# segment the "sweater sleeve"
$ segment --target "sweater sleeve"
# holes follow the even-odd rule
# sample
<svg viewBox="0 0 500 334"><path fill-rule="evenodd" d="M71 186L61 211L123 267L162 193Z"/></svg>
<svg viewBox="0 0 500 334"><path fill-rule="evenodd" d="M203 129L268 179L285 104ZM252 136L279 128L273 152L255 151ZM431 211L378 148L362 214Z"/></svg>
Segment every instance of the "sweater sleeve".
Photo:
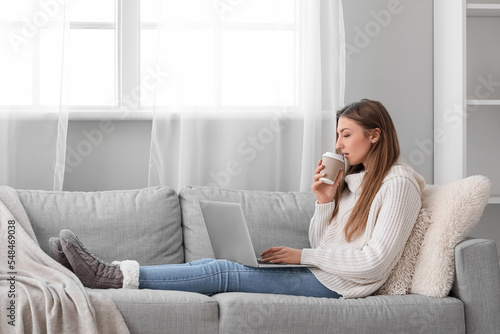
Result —
<svg viewBox="0 0 500 334"><path fill-rule="evenodd" d="M323 204L316 203L315 212L311 220L309 230L309 238L312 249L318 247L325 232L332 218L333 213L335 206L335 201Z"/></svg>
<svg viewBox="0 0 500 334"><path fill-rule="evenodd" d="M383 184L384 190L380 209L376 218L376 223L371 237L362 249L347 247L337 247L333 249L303 249L301 263L313 265L326 272L344 277L360 283L370 282L379 279L390 269L396 259L401 253L416 221L421 205L421 198L420 191L412 181L405 177L394 177ZM371 212L370 216L375 213Z"/></svg>

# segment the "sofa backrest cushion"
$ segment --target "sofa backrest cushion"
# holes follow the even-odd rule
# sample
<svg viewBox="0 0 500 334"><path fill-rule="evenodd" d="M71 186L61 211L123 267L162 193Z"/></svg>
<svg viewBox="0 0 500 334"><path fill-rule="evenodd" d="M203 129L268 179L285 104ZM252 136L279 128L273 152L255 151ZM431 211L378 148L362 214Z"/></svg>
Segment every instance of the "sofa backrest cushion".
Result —
<svg viewBox="0 0 500 334"><path fill-rule="evenodd" d="M168 187L156 187L137 190L107 191L95 192L61 192L30 190L17 190L35 232L41 248L50 255L48 243L50 237L58 236L61 229L69 229L73 231L90 251L106 262L129 259L136 260L142 265L174 263L182 263L184 259L182 240L181 215L177 193Z"/></svg>
<svg viewBox="0 0 500 334"><path fill-rule="evenodd" d="M315 205L315 198L312 193L302 192L271 192L265 191L231 190L217 188L188 186L181 191L179 195L181 204L184 240L185 254L186 261L214 256L199 204L199 200L207 200L231 202L236 202L241 204L257 256L267 248L275 246L286 246L301 249L310 247L308 236L309 223L314 213Z"/></svg>

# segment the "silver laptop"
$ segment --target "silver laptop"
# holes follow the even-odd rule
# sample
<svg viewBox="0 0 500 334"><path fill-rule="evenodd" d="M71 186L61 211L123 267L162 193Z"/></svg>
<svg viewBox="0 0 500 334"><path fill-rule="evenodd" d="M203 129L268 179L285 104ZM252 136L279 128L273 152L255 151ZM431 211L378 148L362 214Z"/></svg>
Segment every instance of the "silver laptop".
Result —
<svg viewBox="0 0 500 334"><path fill-rule="evenodd" d="M225 259L248 266L255 267L275 268L278 267L313 267L309 265L293 264L279 264L261 263L256 257L254 249L240 203L221 202L213 201L200 200L200 205L214 253L216 259Z"/></svg>

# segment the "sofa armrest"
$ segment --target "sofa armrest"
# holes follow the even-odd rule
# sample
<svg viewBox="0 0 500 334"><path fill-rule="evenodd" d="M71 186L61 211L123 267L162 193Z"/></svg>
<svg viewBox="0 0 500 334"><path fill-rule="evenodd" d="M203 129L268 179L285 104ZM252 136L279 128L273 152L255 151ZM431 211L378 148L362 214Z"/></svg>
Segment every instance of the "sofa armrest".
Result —
<svg viewBox="0 0 500 334"><path fill-rule="evenodd" d="M467 333L500 333L500 275L499 260L495 242L490 240L478 239L468 239L459 244L455 248L455 279L452 290L453 295L459 298L464 304Z"/></svg>

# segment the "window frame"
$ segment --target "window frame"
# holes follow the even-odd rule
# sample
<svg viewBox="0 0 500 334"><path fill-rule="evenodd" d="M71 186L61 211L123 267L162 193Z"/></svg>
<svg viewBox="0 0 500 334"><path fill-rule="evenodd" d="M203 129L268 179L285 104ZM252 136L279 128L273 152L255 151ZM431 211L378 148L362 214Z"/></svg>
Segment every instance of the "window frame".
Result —
<svg viewBox="0 0 500 334"><path fill-rule="evenodd" d="M237 116L250 117L284 110L291 115L299 116L299 76L300 58L297 52L294 53L295 61L295 82L294 105L286 106L267 105L263 106L232 106L222 105L221 76L221 48L222 32L226 30L263 30L267 31L278 30L295 31L295 49L298 50L300 20L297 1L293 0L295 8L295 23L230 23L219 20L215 23L173 24L184 29L202 28L214 30L216 34L216 68L215 72L216 80L216 98L214 106L188 106L176 107L159 105L154 107L141 105L140 98L136 99L126 98L140 86L141 75L140 46L141 29L158 29L158 23L140 22L140 0L115 0L115 22L68 22L69 29L115 29L115 74L114 103L108 106L104 105L65 105L61 108L68 111L69 120L152 120L155 112L175 108L178 112L204 114L211 119L216 113L225 114L235 112ZM59 113L60 106L40 105L40 95L41 87L38 75L40 67L38 60L40 55L40 42L38 38L34 42L33 63L35 67L33 73L31 105L0 105L0 111L7 111L24 112L32 116ZM9 22L20 27L24 22ZM39 29L51 28L48 26Z"/></svg>

